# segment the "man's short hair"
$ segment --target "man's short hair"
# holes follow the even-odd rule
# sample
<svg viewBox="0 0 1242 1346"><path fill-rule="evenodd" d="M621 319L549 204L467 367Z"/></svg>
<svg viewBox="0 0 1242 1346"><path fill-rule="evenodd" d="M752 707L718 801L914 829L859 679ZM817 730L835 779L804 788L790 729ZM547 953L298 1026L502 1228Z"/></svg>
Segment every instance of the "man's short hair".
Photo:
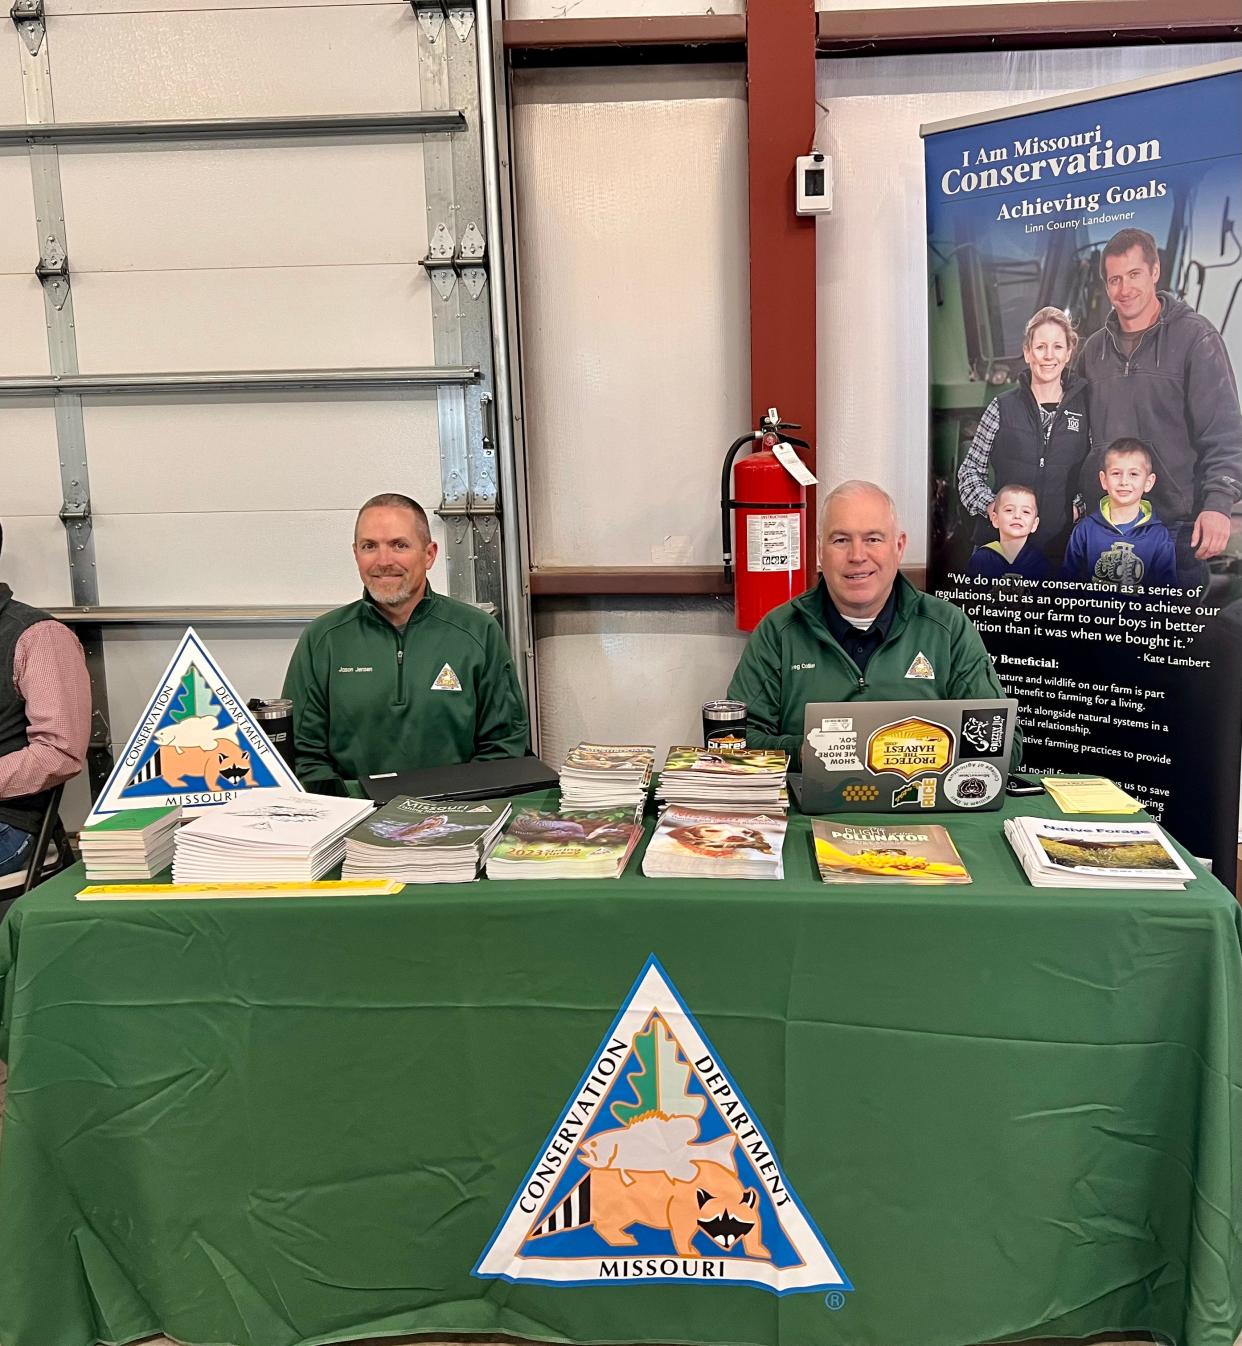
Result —
<svg viewBox="0 0 1242 1346"><path fill-rule="evenodd" d="M416 517L423 541L428 544L431 540L431 535L428 517L423 507L411 497L395 492L384 492L371 497L360 507L355 523L355 538L362 514L368 509L377 507L402 508L411 511Z"/></svg>
<svg viewBox="0 0 1242 1346"><path fill-rule="evenodd" d="M876 483L861 479L851 479L837 485L825 496L819 517L819 528L822 535L824 521L830 507L837 499L862 494L872 494L880 496L886 503L891 513L895 532L901 532L896 504L891 495Z"/></svg>
<svg viewBox="0 0 1242 1346"><path fill-rule="evenodd" d="M1102 467L1107 468L1110 457L1132 456L1141 455L1145 461L1147 474L1151 474L1153 470L1153 453L1150 445L1139 439L1131 437L1123 437L1112 442L1104 452L1102 462Z"/></svg>
<svg viewBox="0 0 1242 1346"><path fill-rule="evenodd" d="M1139 248L1143 258L1149 268L1154 268L1159 260L1159 252L1153 235L1144 230L1136 228L1126 228L1115 234L1106 244L1100 257L1099 272L1101 279L1106 279L1106 259L1110 257L1120 257L1134 248Z"/></svg>
<svg viewBox="0 0 1242 1346"><path fill-rule="evenodd" d="M1036 491L1028 485L1015 482L1006 484L997 489L992 502L997 504L1005 493L1028 495L1035 501L1036 509L1038 513L1038 497Z"/></svg>

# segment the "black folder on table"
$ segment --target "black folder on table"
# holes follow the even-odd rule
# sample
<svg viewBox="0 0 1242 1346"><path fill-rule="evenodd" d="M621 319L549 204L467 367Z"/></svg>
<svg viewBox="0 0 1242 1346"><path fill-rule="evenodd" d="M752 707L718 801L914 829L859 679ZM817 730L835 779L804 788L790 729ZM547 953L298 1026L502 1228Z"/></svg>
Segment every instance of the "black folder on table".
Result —
<svg viewBox="0 0 1242 1346"><path fill-rule="evenodd" d="M398 795L428 799L465 799L500 797L559 786L559 774L535 756L484 760L362 777L360 782L367 795L381 805Z"/></svg>

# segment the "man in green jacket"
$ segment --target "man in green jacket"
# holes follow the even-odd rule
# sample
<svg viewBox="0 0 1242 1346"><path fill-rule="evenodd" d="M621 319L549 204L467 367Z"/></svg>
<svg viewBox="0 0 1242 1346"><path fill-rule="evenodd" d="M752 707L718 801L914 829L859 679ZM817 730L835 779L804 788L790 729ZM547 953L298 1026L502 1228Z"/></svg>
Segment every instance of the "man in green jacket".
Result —
<svg viewBox="0 0 1242 1346"><path fill-rule="evenodd" d="M353 553L366 591L361 600L323 615L310 624L298 642L285 679L284 695L293 699L297 776L310 791L344 794L348 783L367 775L490 758L515 757L528 752L530 721L503 632L490 614L432 591L426 576L438 553L422 506L406 496L387 492L364 503L356 521Z"/></svg>
<svg viewBox="0 0 1242 1346"><path fill-rule="evenodd" d="M746 702L748 746L785 749L796 764L800 757L806 703L883 700L1000 698L1005 695L980 636L966 614L951 604L916 590L898 571L906 544L891 496L871 482L849 481L835 488L826 498L820 520L819 557L822 574L816 587L767 614L752 633L728 689L728 697ZM1010 765L1016 768L1021 756L1020 740L1016 733Z"/></svg>

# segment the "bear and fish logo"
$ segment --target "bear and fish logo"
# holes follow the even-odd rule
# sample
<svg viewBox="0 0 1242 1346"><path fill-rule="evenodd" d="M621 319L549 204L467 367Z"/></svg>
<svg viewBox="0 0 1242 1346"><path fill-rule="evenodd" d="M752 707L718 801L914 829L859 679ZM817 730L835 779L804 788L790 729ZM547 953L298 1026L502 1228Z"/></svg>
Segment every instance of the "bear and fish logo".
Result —
<svg viewBox="0 0 1242 1346"><path fill-rule="evenodd" d="M240 699L194 631L189 627L92 810L90 823L124 809L179 804L191 810L224 802L243 791L283 788L302 791L295 777L241 703Z"/></svg>
<svg viewBox="0 0 1242 1346"><path fill-rule="evenodd" d="M556 1285L680 1282L749 1285L780 1294L853 1288L792 1187L755 1114L659 964L652 955L523 1180L473 1272L477 1277Z"/></svg>

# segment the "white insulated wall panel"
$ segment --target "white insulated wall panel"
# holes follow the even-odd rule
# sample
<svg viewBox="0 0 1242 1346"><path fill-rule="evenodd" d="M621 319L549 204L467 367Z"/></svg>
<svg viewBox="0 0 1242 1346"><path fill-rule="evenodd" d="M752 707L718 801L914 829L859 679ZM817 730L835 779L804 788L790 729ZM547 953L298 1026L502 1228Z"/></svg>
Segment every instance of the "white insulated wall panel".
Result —
<svg viewBox="0 0 1242 1346"><path fill-rule="evenodd" d="M818 476L827 487L854 476L877 480L893 493L910 538L906 563L919 566L926 561L927 463L926 231L921 124L1228 58L1239 47L1219 44L1187 47L827 60L817 64L817 98L827 109L815 143L834 157L834 212L817 220Z"/></svg>
<svg viewBox="0 0 1242 1346"><path fill-rule="evenodd" d="M504 9L506 17L512 19L538 19L671 16L712 14L737 15L745 13L745 0L509 0Z"/></svg>
<svg viewBox="0 0 1242 1346"><path fill-rule="evenodd" d="M430 285L418 266L307 267L80 274L73 279L80 369L85 373L419 365L433 364Z"/></svg>
<svg viewBox="0 0 1242 1346"><path fill-rule="evenodd" d="M31 275L38 261L39 244L33 197L30 163L26 150L0 148L0 275ZM24 115L18 114L17 123L25 122Z"/></svg>
<svg viewBox="0 0 1242 1346"><path fill-rule="evenodd" d="M44 304L41 287L33 272L38 259L37 250L32 247L32 259L24 274L0 274L0 376L46 376L50 371Z"/></svg>
<svg viewBox="0 0 1242 1346"><path fill-rule="evenodd" d="M0 514L4 529L3 553L0 557L0 579L8 583L19 600L40 608L67 606L72 603L65 529L57 515L16 515L7 511L7 505Z"/></svg>
<svg viewBox="0 0 1242 1346"><path fill-rule="evenodd" d="M655 743L659 762L670 745L702 742L701 708L704 701L723 696L746 639L733 628L732 608L718 600L666 600L618 606L543 605L536 616L536 657L539 674L540 752L548 764L558 766L576 742Z"/></svg>
<svg viewBox="0 0 1242 1346"><path fill-rule="evenodd" d="M158 9L127 5L51 18L48 27L57 115L60 120L80 121L405 111L419 108L416 25L411 6L388 4L251 8L238 5L201 9L167 4Z"/></svg>
<svg viewBox="0 0 1242 1346"><path fill-rule="evenodd" d="M230 505L227 495L219 511L188 514L158 512L103 515L95 519L94 534L101 604L165 606L299 604L337 605L359 598L362 588L350 553L355 510L290 512L247 508L244 496Z"/></svg>
<svg viewBox="0 0 1242 1346"><path fill-rule="evenodd" d="M727 446L749 422L746 106L742 74L730 68L699 66L517 71L513 78L519 281L533 559L544 565L704 564L719 559L719 465Z"/></svg>
<svg viewBox="0 0 1242 1346"><path fill-rule="evenodd" d="M62 495L54 415L51 400L0 401L0 520L6 527L18 515L57 516L62 503Z"/></svg>
<svg viewBox="0 0 1242 1346"><path fill-rule="evenodd" d="M65 210L72 225L71 243L74 272L307 266L412 264L427 253L427 233L422 144L413 140L339 140L283 143L244 141L207 142L193 147L89 150L66 146L59 154ZM0 198L0 226L6 207Z"/></svg>
<svg viewBox="0 0 1242 1346"><path fill-rule="evenodd" d="M364 499L384 491L397 491L420 500L430 512L439 501L440 479L435 393L408 395L378 392L369 394L193 400L167 397L153 400L85 399L84 412L95 511L104 514L159 512L190 513L242 509L297 511L357 509ZM146 488L136 494L135 481Z"/></svg>
<svg viewBox="0 0 1242 1346"><path fill-rule="evenodd" d="M174 6L178 12L188 12L196 10L215 11L329 7L340 9L355 7L376 7L385 4L392 8L408 7L408 0L297 0L295 5L289 0L171 0L132 0L45 0L44 7L48 16L101 15L124 13L155 13L167 11Z"/></svg>

